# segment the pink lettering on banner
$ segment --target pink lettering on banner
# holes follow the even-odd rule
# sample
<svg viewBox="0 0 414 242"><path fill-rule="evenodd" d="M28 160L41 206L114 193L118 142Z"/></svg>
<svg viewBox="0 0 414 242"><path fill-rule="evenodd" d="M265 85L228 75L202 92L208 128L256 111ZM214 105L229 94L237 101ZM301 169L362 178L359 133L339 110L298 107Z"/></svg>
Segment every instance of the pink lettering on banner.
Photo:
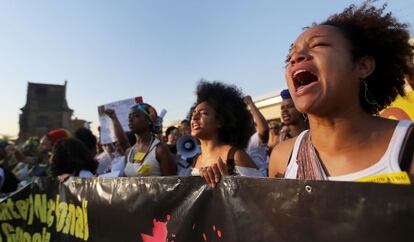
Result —
<svg viewBox="0 0 414 242"><path fill-rule="evenodd" d="M153 227L152 236L146 234L140 233L141 237L144 242L166 242L167 240L167 236L168 232L167 227L167 223L165 222L161 222L154 219L153 222Z"/></svg>
<svg viewBox="0 0 414 242"><path fill-rule="evenodd" d="M171 235L170 233L170 238L168 238L168 234L169 232L167 226L168 223L171 219L171 215L167 215L166 217L166 221L165 222L161 221L156 220L158 219L153 219L153 222L152 235L144 234L145 233L140 233L141 239L142 237L143 242L174 242L177 235L173 233ZM202 231L196 232L195 230L196 234L201 232L202 239L207 242L209 240L216 241L217 239L221 240L223 235L222 236L222 231L219 229L217 225L213 224L211 227L212 231L207 233ZM193 232L196 228L195 222L192 227Z"/></svg>

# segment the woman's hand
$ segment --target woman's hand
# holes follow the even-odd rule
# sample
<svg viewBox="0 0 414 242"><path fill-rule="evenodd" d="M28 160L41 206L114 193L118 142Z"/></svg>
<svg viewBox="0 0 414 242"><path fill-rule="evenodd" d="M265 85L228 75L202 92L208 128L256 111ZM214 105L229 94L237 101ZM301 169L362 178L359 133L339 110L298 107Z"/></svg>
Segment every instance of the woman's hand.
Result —
<svg viewBox="0 0 414 242"><path fill-rule="evenodd" d="M116 119L117 118L116 113L113 109L104 109L103 111L108 117L112 119Z"/></svg>
<svg viewBox="0 0 414 242"><path fill-rule="evenodd" d="M247 95L249 96L246 96L243 98L243 102L244 101L246 105L250 106L250 105L254 104L253 100L252 100L251 96Z"/></svg>
<svg viewBox="0 0 414 242"><path fill-rule="evenodd" d="M213 188L215 188L217 184L223 176L224 176L228 175L227 166L222 160L219 156L218 162L210 166L200 168L200 176L204 178L208 185L212 187Z"/></svg>

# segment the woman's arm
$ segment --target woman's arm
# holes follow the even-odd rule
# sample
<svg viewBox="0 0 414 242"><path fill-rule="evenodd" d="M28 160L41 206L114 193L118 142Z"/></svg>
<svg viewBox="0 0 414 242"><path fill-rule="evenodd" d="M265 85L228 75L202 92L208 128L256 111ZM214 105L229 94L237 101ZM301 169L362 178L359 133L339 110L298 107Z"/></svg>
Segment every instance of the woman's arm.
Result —
<svg viewBox="0 0 414 242"><path fill-rule="evenodd" d="M259 140L261 144L267 144L269 139L269 128L267 120L266 120L262 114L258 109L252 99L251 96L247 96L243 98L243 99L246 104L249 108L251 114L252 114L256 127L259 136Z"/></svg>
<svg viewBox="0 0 414 242"><path fill-rule="evenodd" d="M163 142L161 142L157 145L156 150L156 157L158 161L160 164L161 173L163 176L176 175L177 173L177 167L174 161L174 159L172 155L169 150L168 146Z"/></svg>
<svg viewBox="0 0 414 242"><path fill-rule="evenodd" d="M126 154L127 149L131 147L127 136L124 131L114 110L110 109L105 109L104 112L112 121L115 134L116 137L118 142L119 150L122 155Z"/></svg>

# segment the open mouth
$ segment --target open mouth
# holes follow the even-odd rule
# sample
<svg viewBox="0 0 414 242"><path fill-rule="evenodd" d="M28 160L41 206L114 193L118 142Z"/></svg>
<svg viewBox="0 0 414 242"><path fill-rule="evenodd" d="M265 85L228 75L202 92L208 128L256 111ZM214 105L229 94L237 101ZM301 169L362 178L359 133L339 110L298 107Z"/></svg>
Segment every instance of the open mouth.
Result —
<svg viewBox="0 0 414 242"><path fill-rule="evenodd" d="M313 73L307 70L301 69L296 71L295 71L292 76L293 82L294 80L295 89L297 90L314 82L316 82L318 81L318 77Z"/></svg>
<svg viewBox="0 0 414 242"><path fill-rule="evenodd" d="M192 129L195 130L200 128L200 125L195 123L192 124Z"/></svg>
<svg viewBox="0 0 414 242"><path fill-rule="evenodd" d="M286 115L285 113L285 115L283 114L281 115L283 120L287 120L290 119L290 115Z"/></svg>

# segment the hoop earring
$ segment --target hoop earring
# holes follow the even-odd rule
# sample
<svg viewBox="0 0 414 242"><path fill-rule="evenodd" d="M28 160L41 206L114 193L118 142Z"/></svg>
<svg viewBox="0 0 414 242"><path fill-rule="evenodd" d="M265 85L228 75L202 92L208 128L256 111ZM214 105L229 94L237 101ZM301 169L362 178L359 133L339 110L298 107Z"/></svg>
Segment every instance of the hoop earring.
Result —
<svg viewBox="0 0 414 242"><path fill-rule="evenodd" d="M371 105L377 108L379 107L379 105L376 101L373 96L370 92L368 88L368 85L365 80L363 81L364 87L364 97L366 102Z"/></svg>

